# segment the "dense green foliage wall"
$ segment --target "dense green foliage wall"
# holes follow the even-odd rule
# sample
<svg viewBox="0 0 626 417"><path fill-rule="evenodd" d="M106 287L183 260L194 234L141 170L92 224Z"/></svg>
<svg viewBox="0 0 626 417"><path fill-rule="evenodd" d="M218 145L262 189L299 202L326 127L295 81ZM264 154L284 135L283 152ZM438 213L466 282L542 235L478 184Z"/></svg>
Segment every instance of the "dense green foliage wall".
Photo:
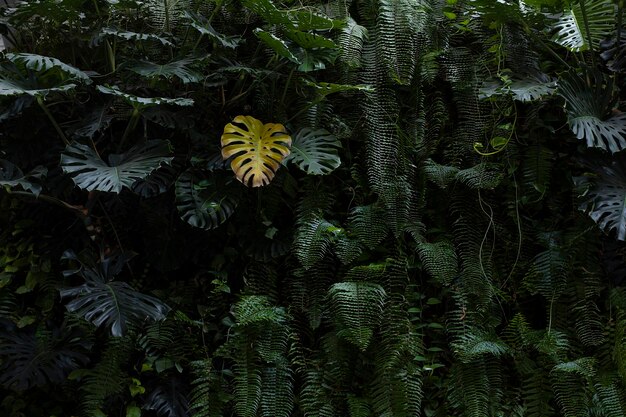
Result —
<svg viewBox="0 0 626 417"><path fill-rule="evenodd" d="M626 415L626 169L626 88L626 30L623 0L526 0L37 0L2 6L1 30L12 46L0 56L0 415L10 417L95 416L240 417L576 416L617 417ZM240 134L253 139L247 147L237 149Z"/></svg>

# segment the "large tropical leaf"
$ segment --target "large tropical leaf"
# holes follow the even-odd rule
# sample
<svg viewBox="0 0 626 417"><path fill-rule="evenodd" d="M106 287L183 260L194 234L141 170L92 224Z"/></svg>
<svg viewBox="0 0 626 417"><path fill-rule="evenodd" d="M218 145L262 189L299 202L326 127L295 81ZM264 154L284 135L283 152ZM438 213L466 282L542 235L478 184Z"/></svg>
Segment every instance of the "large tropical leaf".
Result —
<svg viewBox="0 0 626 417"><path fill-rule="evenodd" d="M278 55L298 64L302 64L301 63L300 59L294 54L285 41L273 34L258 28L254 30L254 34L269 47Z"/></svg>
<svg viewBox="0 0 626 417"><path fill-rule="evenodd" d="M191 26L197 30L203 35L206 35L210 38L220 43L224 47L234 49L238 46L241 41L241 37L223 35L215 30L207 19L200 15L192 12L186 11L184 16L191 21Z"/></svg>
<svg viewBox="0 0 626 417"><path fill-rule="evenodd" d="M578 139L585 139L588 147L599 147L614 153L626 148L626 113L611 114L613 85L613 80L609 79L598 73L586 71L587 78L591 79L591 86L581 75L570 73L559 85L560 94L565 99L569 126Z"/></svg>
<svg viewBox="0 0 626 417"><path fill-rule="evenodd" d="M226 221L234 212L237 205L237 201L234 197L233 190L226 186L222 180L215 175L210 177L206 177L189 169L179 177L176 183L176 203L181 218L192 226L204 229L214 229Z"/></svg>
<svg viewBox="0 0 626 417"><path fill-rule="evenodd" d="M98 85L97 90L105 94L111 95L123 98L127 102L135 107L143 108L148 107L165 104L183 106L192 106L194 102L192 99L184 98L174 98L152 97L142 97L123 92L116 87L109 87Z"/></svg>
<svg viewBox="0 0 626 417"><path fill-rule="evenodd" d="M113 154L109 156L109 164L105 163L91 146L74 142L67 147L61 157L61 164L63 171L71 176L78 187L90 191L96 190L100 191L120 193L123 187L131 188L136 181L145 178L163 164L169 164L173 158L169 156L170 152L170 147L168 142L156 140L151 140L142 145L137 145L124 154Z"/></svg>
<svg viewBox="0 0 626 417"><path fill-rule="evenodd" d="M77 273L85 279L85 283L77 287L62 289L60 291L61 298L70 300L66 305L67 310L77 314L97 326L104 326L110 329L112 335L118 337L124 335L129 323L143 323L146 319L155 320L163 320L169 311L169 307L156 298L139 292L135 290L125 282L113 280L120 273L128 258L123 255L108 257L96 265L83 264L72 252L66 252L65 258L81 263L81 269L74 271L66 271L66 275Z"/></svg>
<svg viewBox="0 0 626 417"><path fill-rule="evenodd" d="M246 185L256 187L267 185L273 178L283 159L289 155L292 141L283 125L270 123L266 124L250 116L237 116L233 122L226 125L221 139L222 149L222 155L224 159L234 157L231 163L231 167L240 181Z"/></svg>
<svg viewBox="0 0 626 417"><path fill-rule="evenodd" d="M316 130L309 128L303 128L296 134L291 147L291 154L285 158L285 162L293 162L306 173L316 175L325 175L331 172L339 166L341 162L337 152L341 145L337 138L325 130L322 129Z"/></svg>
<svg viewBox="0 0 626 417"><path fill-rule="evenodd" d="M616 6L613 2L604 0L580 0L572 5L571 9L566 10L554 25L555 34L551 40L575 52L583 51L593 49L597 50L601 41L609 37L615 25L614 17L616 14Z"/></svg>
<svg viewBox="0 0 626 417"><path fill-rule="evenodd" d="M146 78L158 78L162 77L169 80L175 77L177 78L186 84L200 81L202 77L199 73L189 68L189 65L196 63L201 60L191 58L187 58L176 61L173 61L166 64L159 64L147 61L138 61L131 63L128 67L128 69Z"/></svg>
<svg viewBox="0 0 626 417"><path fill-rule="evenodd" d="M603 230L607 233L615 229L617 239L622 240L626 240L626 164L625 157L620 154L616 159L608 160L604 163L594 164L598 177L585 193L585 201L581 206L598 225Z"/></svg>
<svg viewBox="0 0 626 417"><path fill-rule="evenodd" d="M91 41L95 44L99 43L101 39L106 36L113 36L119 39L133 41L155 41L160 43L165 46L173 46L172 42L165 38L151 33L141 33L123 30L121 30L114 28L103 28L99 34Z"/></svg>
<svg viewBox="0 0 626 417"><path fill-rule="evenodd" d="M33 387L44 386L48 384L62 384L71 371L85 365L88 361L87 353L91 346L90 341L77 331L65 328L35 332L33 328L20 330L14 328L0 332L0 384L8 389L23 390Z"/></svg>
<svg viewBox="0 0 626 417"><path fill-rule="evenodd" d="M47 171L45 167L38 167L26 175L16 166L10 162L5 160L0 160L0 186L4 186L10 188L19 187L38 196L41 191L41 186L31 181L33 179L38 179L45 175Z"/></svg>
<svg viewBox="0 0 626 417"><path fill-rule="evenodd" d="M175 377L171 377L155 388L148 396L142 408L146 410L154 410L159 417L189 417L188 411L189 407L188 401L185 395L188 390L188 388L180 378Z"/></svg>
<svg viewBox="0 0 626 417"><path fill-rule="evenodd" d="M35 54L25 53L10 53L5 56L11 61L18 64L22 64L27 68L39 72L47 71L55 69L67 74L73 79L78 80L86 84L91 84L92 82L90 78L87 74L80 70L55 58Z"/></svg>
<svg viewBox="0 0 626 417"><path fill-rule="evenodd" d="M25 78L11 78L4 75L0 75L0 96L19 96L26 95L35 97L36 96L45 96L50 93L55 92L66 92L74 89L77 85L73 83L63 83L53 86L42 86L35 77Z"/></svg>

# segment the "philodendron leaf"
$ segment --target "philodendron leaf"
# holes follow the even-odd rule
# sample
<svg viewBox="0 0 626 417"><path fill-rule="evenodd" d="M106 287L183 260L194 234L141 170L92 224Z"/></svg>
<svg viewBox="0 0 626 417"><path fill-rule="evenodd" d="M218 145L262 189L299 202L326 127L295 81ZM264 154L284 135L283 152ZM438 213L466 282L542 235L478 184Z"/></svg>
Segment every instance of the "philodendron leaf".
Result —
<svg viewBox="0 0 626 417"><path fill-rule="evenodd" d="M154 34L148 33L140 33L122 30L119 30L115 28L103 28L96 38L92 41L96 44L99 43L100 39L105 36L112 36L116 37L120 39L132 41L145 41L149 40L158 42L165 46L173 46L173 43L166 39L160 36Z"/></svg>
<svg viewBox="0 0 626 417"><path fill-rule="evenodd" d="M67 252L65 258L81 263L82 267L76 271L69 271L68 274L76 273L85 279L85 283L77 287L61 289L60 294L62 299L71 299L66 305L67 310L77 314L98 327L104 326L110 329L112 335L118 337L124 335L129 323L141 323L148 319L153 320L163 320L171 309L157 298L138 292L125 282L113 280L121 270L128 258L123 255L108 257L95 266L84 265L72 252Z"/></svg>
<svg viewBox="0 0 626 417"><path fill-rule="evenodd" d="M117 96L122 98L134 107L143 108L165 104L183 106L191 106L195 102L191 99L185 98L174 98L152 97L141 97L126 93L120 90L116 87L109 87L98 85L97 90L105 94Z"/></svg>
<svg viewBox="0 0 626 417"><path fill-rule="evenodd" d="M210 38L220 43L224 47L232 49L236 48L242 40L240 37L223 35L215 30L207 19L200 15L192 12L186 11L184 16L191 21L191 26L203 35L206 35Z"/></svg>
<svg viewBox="0 0 626 417"><path fill-rule="evenodd" d="M338 149L341 148L341 144L336 137L323 129L315 130L308 128L302 128L296 135L291 146L291 154L284 160L295 164L302 170L308 174L317 175L327 175L342 164L338 154Z"/></svg>
<svg viewBox="0 0 626 417"><path fill-rule="evenodd" d="M573 3L571 9L565 11L559 19L554 25L555 33L552 39L555 42L574 52L578 52L588 50L592 48L597 50L601 41L609 37L614 28L615 22L613 17L617 13L615 4L611 1L599 0L580 0L577 2ZM584 12L581 5L584 1Z"/></svg>
<svg viewBox="0 0 626 417"><path fill-rule="evenodd" d="M164 64L159 64L147 61L136 61L131 63L128 67L128 69L146 78L160 78L171 79L175 77L182 81L185 84L199 82L203 77L188 66L201 60L199 59L189 58L185 58L180 60L171 62Z"/></svg>
<svg viewBox="0 0 626 417"><path fill-rule="evenodd" d="M565 99L569 126L578 139L585 139L588 147L599 147L613 153L618 152L626 148L626 113L611 114L613 85L613 79L608 79L601 74L587 70L585 78L573 72L566 76L559 84L560 95ZM588 77L591 81L591 85L584 79Z"/></svg>
<svg viewBox="0 0 626 417"><path fill-rule="evenodd" d="M6 58L15 63L22 64L27 68L39 72L47 71L53 69L57 69L67 74L72 78L87 84L93 83L88 75L78 69L55 58L35 54L23 53L10 53L6 55Z"/></svg>
<svg viewBox="0 0 626 417"><path fill-rule="evenodd" d="M238 179L247 186L258 187L266 185L272 180L283 159L290 154L291 139L283 125L270 123L264 124L252 116L240 116L235 117L234 122L226 125L221 139L222 151L222 157L226 159L232 157L231 167Z"/></svg>
<svg viewBox="0 0 626 417"><path fill-rule="evenodd" d="M75 88L76 84L72 83L60 85L55 87L43 88L35 82L31 80L22 80L12 79L0 76L0 96L19 96L23 95L36 96L45 96L50 93L55 92L66 92Z"/></svg>
<svg viewBox="0 0 626 417"><path fill-rule="evenodd" d="M598 225L603 230L607 233L615 229L617 240L626 240L626 164L625 157L620 155L617 159L611 160L604 164L598 164L596 169L598 177L589 188L585 194L586 200L581 206Z"/></svg>
<svg viewBox="0 0 626 417"><path fill-rule="evenodd" d="M208 230L216 228L227 220L234 212L237 205L237 200L233 197L233 193L223 181L214 174L210 177L188 170L179 177L176 183L176 203L181 218L192 226Z"/></svg>
<svg viewBox="0 0 626 417"><path fill-rule="evenodd" d="M298 64L301 64L301 62L292 52L284 41L271 33L265 31L259 28L254 30L254 34L268 46L278 55Z"/></svg>
<svg viewBox="0 0 626 417"><path fill-rule="evenodd" d="M32 193L37 196L41 191L41 186L31 181L31 179L38 179L45 175L47 172L46 168L42 167L38 167L36 168L28 174L24 175L19 168L10 162L5 160L0 160L0 186L4 186L10 188L20 187L24 190Z"/></svg>
<svg viewBox="0 0 626 417"><path fill-rule="evenodd" d="M131 188L136 181L143 179L163 164L169 164L173 158L169 156L170 152L169 142L154 140L134 147L124 154L114 154L109 156L109 164L105 163L91 146L75 143L69 145L61 156L61 164L63 171L71 176L78 187L90 191L96 190L100 191L120 193L123 187Z"/></svg>

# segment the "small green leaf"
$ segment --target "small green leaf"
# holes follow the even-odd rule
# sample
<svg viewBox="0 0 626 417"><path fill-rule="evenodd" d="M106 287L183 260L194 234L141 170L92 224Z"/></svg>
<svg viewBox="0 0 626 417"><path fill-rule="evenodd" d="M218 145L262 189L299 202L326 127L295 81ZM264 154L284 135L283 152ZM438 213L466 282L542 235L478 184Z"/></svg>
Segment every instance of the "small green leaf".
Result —
<svg viewBox="0 0 626 417"><path fill-rule="evenodd" d="M457 15L456 14L452 12L444 11L444 13L445 17L451 20L452 20L456 19Z"/></svg>
<svg viewBox="0 0 626 417"><path fill-rule="evenodd" d="M18 328L22 328L31 324L35 322L38 319L34 316L30 315L26 316L23 316L16 324Z"/></svg>
<svg viewBox="0 0 626 417"><path fill-rule="evenodd" d="M138 407L134 405L129 405L126 410L126 417L141 417L141 409Z"/></svg>

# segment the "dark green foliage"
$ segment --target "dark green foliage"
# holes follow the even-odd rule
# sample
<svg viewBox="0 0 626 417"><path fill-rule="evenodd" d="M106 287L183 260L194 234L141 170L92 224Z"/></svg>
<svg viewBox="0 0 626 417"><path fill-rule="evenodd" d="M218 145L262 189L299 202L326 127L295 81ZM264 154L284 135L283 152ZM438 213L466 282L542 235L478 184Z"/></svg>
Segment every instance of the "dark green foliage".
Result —
<svg viewBox="0 0 626 417"><path fill-rule="evenodd" d="M626 412L626 267L624 198L626 194L624 91L624 6L611 0L561 1L267 0L40 0L0 6L0 30L10 47L0 58L0 413L9 417L93 416L102 417L477 417L624 416ZM252 189L237 181L219 146L224 126L240 115L283 125L294 143L270 184Z"/></svg>

